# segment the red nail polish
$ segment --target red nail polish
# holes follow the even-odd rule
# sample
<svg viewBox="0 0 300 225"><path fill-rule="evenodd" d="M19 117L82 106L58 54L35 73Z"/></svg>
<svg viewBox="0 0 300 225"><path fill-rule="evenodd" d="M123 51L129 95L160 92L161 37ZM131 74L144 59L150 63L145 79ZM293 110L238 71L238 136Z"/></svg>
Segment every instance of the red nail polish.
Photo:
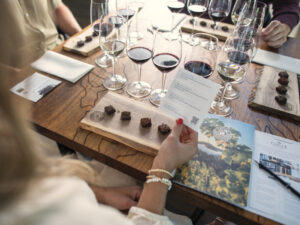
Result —
<svg viewBox="0 0 300 225"><path fill-rule="evenodd" d="M176 120L176 123L179 125L183 124L183 119L180 118Z"/></svg>

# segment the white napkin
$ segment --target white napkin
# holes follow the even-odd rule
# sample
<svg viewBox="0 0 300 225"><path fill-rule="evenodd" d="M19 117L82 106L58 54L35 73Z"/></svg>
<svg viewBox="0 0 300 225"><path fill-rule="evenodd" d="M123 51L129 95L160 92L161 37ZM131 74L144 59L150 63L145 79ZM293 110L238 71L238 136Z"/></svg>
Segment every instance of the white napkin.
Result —
<svg viewBox="0 0 300 225"><path fill-rule="evenodd" d="M47 51L41 58L31 64L32 67L36 69L64 79L73 83L77 82L78 80L94 68L94 66L77 60L71 58L57 53L52 51Z"/></svg>
<svg viewBox="0 0 300 225"><path fill-rule="evenodd" d="M267 51L260 49L258 49L253 61L260 64L266 65L291 72L298 73L299 75L300 71L300 60L295 58L290 57L275 53Z"/></svg>

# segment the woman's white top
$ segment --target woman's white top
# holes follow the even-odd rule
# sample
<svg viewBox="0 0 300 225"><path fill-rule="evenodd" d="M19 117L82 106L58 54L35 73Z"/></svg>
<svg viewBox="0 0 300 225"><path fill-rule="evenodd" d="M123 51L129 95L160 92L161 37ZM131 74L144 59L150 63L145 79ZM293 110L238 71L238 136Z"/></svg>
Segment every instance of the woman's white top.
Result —
<svg viewBox="0 0 300 225"><path fill-rule="evenodd" d="M98 203L94 194L90 187L82 180L73 177L71 178L48 178L32 187L27 193L18 200L6 207L0 211L0 224L3 225L97 225L115 225L119 224L126 225L169 225L173 224L168 217L155 214L141 208L135 207L131 208L127 217L114 208L107 206Z"/></svg>

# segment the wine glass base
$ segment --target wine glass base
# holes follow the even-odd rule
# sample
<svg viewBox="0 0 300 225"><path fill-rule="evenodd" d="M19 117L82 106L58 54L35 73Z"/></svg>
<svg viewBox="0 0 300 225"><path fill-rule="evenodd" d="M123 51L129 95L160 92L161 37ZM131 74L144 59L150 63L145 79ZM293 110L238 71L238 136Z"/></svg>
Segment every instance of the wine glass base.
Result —
<svg viewBox="0 0 300 225"><path fill-rule="evenodd" d="M227 100L231 100L238 99L240 95L238 90L236 90L233 86L231 89L227 88L227 90L225 92L224 98Z"/></svg>
<svg viewBox="0 0 300 225"><path fill-rule="evenodd" d="M201 46L206 49L212 51L212 50L216 50L217 49L217 45L212 41L203 41L202 43L201 41Z"/></svg>
<svg viewBox="0 0 300 225"><path fill-rule="evenodd" d="M124 76L116 74L115 76L112 75L105 77L102 83L105 88L113 91L122 89L125 85L127 81L127 80Z"/></svg>
<svg viewBox="0 0 300 225"><path fill-rule="evenodd" d="M226 117L232 114L232 112L233 112L231 107L227 105L226 104L223 100L223 102L215 101L217 100L213 101L209 110L209 113L214 113L214 114Z"/></svg>
<svg viewBox="0 0 300 225"><path fill-rule="evenodd" d="M96 65L102 68L107 68L112 66L112 61L109 57L104 54L100 55L95 61Z"/></svg>
<svg viewBox="0 0 300 225"><path fill-rule="evenodd" d="M200 43L200 39L198 38L193 37L191 34L186 35L182 36L182 40L186 43L192 46L195 46L199 44Z"/></svg>
<svg viewBox="0 0 300 225"><path fill-rule="evenodd" d="M165 90L160 89L156 89L152 91L150 95L149 100L152 104L156 106L160 106L161 101L165 96L167 92L166 88Z"/></svg>
<svg viewBox="0 0 300 225"><path fill-rule="evenodd" d="M137 98L141 98L145 97L149 95L152 89L151 90L151 85L145 82L141 81L137 81L130 83L127 87L127 93L131 96Z"/></svg>
<svg viewBox="0 0 300 225"><path fill-rule="evenodd" d="M169 41L177 40L178 38L178 33L174 32L167 32L163 34L164 38Z"/></svg>
<svg viewBox="0 0 300 225"><path fill-rule="evenodd" d="M130 35L131 40L132 39L139 40L143 39L144 35L142 32L141 32L135 31L137 32L131 32Z"/></svg>

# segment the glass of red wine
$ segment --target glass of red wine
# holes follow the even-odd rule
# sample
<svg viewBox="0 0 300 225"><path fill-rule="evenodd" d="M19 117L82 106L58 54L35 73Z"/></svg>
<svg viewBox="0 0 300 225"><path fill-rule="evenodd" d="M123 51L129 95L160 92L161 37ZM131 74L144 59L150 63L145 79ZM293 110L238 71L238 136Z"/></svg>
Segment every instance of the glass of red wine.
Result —
<svg viewBox="0 0 300 225"><path fill-rule="evenodd" d="M165 34L165 38L169 40L176 40L178 37L178 32L174 32L174 21L175 13L180 13L184 9L186 0L167 0L167 2L166 3L168 8L171 12L172 13L171 28L170 32L168 32Z"/></svg>
<svg viewBox="0 0 300 225"><path fill-rule="evenodd" d="M229 14L231 10L231 8L232 0L210 0L210 2L208 10L209 17L213 20L213 28L216 32L217 29L218 23L224 20Z"/></svg>
<svg viewBox="0 0 300 225"><path fill-rule="evenodd" d="M191 45L195 45L198 44L198 40L194 37L195 28L197 20L197 18L200 18L207 10L209 2L209 0L188 0L187 7L187 9L189 13L193 18L192 20L193 24L193 26L191 34L188 36L184 36L182 40Z"/></svg>
<svg viewBox="0 0 300 225"><path fill-rule="evenodd" d="M184 68L189 71L195 73L195 74L204 78L208 78L209 77L213 74L215 67L217 55L217 48L211 49L206 47L205 44L207 41L211 42L216 46L218 46L218 38L212 35L207 34L203 33L198 33L194 35L199 41L199 45L192 45L189 49L189 50L188 54L186 54L184 62Z"/></svg>
<svg viewBox="0 0 300 225"><path fill-rule="evenodd" d="M156 32L153 43L152 51L153 51L152 61L155 66L158 70L162 72L162 81L161 88L153 90L150 95L149 99L152 104L156 106L160 105L161 101L165 96L167 92L165 86L167 73L168 73L175 69L179 64L181 60L182 56L182 38L181 31L179 31L178 40L167 40L161 32Z"/></svg>
<svg viewBox="0 0 300 225"><path fill-rule="evenodd" d="M100 29L99 20L100 16L104 13L103 10L106 7L103 7L106 3L101 0L91 0L90 7L90 19L91 25L93 29L93 34L92 34L94 37L99 36L99 27ZM111 67L112 65L112 60L104 53L103 52L95 61L96 65L103 68Z"/></svg>
<svg viewBox="0 0 300 225"><path fill-rule="evenodd" d="M152 58L152 54L153 36L151 33L147 32L145 24L148 24L148 20L144 19L139 19L138 25L136 20L131 20L128 25L127 46L127 54L130 59L138 66L138 80L130 83L127 86L127 93L131 96L136 98L140 98L145 97L149 95L152 89L150 84L146 82L141 80L142 69L142 65L144 64ZM136 38L137 38L134 32L137 27L140 33L141 32L143 36L147 37L147 39L143 39L137 42Z"/></svg>

